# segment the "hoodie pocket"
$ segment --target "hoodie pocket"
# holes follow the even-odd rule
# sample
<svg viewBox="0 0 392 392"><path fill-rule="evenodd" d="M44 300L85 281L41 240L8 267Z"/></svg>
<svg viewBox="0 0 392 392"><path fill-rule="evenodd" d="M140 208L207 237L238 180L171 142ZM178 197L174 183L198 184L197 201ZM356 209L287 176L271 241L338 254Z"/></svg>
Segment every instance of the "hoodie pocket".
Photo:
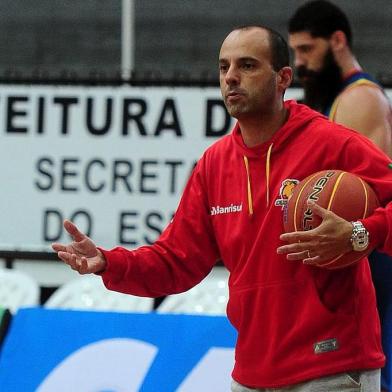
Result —
<svg viewBox="0 0 392 392"><path fill-rule="evenodd" d="M238 331L238 347L242 353L249 353L253 357L256 353L265 352L271 353L279 360L287 361L288 357L293 356L292 361L297 357L310 357L318 354L316 346L321 347L321 352L326 351L340 350L340 344L357 335L354 314L333 311L324 305L320 298L312 279L299 281L286 281L238 289L232 287L228 309L228 316L231 322Z"/></svg>

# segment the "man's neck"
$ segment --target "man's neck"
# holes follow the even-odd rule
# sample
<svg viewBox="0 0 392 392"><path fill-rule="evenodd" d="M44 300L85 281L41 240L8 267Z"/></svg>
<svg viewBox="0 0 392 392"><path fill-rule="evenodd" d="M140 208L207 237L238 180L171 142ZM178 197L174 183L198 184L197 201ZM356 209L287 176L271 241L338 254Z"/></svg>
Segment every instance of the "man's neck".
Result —
<svg viewBox="0 0 392 392"><path fill-rule="evenodd" d="M244 142L247 147L253 147L261 144L270 140L275 133L279 130L286 121L288 114L287 109L283 106L278 110L278 114L275 112L268 115L262 115L258 118L240 119L239 122L242 137Z"/></svg>
<svg viewBox="0 0 392 392"><path fill-rule="evenodd" d="M344 79L348 75L354 71L354 70L361 71L362 69L355 56L349 51L348 51L341 55L341 56L339 60L337 61L339 66L341 70L342 78Z"/></svg>

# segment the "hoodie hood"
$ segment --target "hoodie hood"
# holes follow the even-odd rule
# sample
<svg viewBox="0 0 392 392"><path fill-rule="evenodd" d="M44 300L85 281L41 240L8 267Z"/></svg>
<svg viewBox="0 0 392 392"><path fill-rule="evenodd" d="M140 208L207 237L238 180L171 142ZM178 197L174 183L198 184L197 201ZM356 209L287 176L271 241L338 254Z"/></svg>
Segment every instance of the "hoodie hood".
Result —
<svg viewBox="0 0 392 392"><path fill-rule="evenodd" d="M271 138L271 139L259 145L252 147L247 147L244 142L241 134L241 130L238 121L236 124L232 132L235 147L241 155L250 158L257 158L259 159L267 153L271 145L273 145L273 150L277 151L294 136L303 129L304 126L315 118L320 117L326 117L321 114L313 110L302 104L298 104L293 100L284 101L284 105L289 114L285 123Z"/></svg>
<svg viewBox="0 0 392 392"><path fill-rule="evenodd" d="M250 216L254 214L254 207L252 191L252 181L250 173L250 159L265 159L266 197L266 206L269 207L270 203L270 184L271 162L271 156L273 151L277 151L288 142L310 122L315 118L324 116L304 105L298 104L295 101L292 100L283 102L289 114L285 124L266 142L253 147L247 147L244 142L241 133L240 127L238 121L232 133L235 147L243 158L246 176L247 192L248 212Z"/></svg>

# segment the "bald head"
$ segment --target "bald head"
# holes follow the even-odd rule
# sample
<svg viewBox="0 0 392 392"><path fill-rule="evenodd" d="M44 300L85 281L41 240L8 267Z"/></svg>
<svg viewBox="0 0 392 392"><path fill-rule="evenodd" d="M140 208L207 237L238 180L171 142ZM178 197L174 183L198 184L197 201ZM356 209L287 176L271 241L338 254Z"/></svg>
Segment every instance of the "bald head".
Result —
<svg viewBox="0 0 392 392"><path fill-rule="evenodd" d="M278 71L284 67L289 66L290 59L289 58L289 52L287 44L283 37L280 34L273 30L264 26L258 25L253 25L249 26L245 26L236 28L227 36L222 45L222 49L226 43L234 43L241 39L244 45L249 45L253 51L258 49L263 51L263 55L269 59L272 67L275 71Z"/></svg>

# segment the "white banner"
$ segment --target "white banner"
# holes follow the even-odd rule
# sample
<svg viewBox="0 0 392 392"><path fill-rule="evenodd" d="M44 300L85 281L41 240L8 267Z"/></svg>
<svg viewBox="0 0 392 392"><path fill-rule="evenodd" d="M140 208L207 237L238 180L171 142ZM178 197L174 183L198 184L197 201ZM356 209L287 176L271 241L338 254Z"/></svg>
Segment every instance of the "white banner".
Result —
<svg viewBox="0 0 392 392"><path fill-rule="evenodd" d="M226 114L218 88L167 88L16 86L3 85L0 94L0 130L1 134L0 153L0 193L1 225L0 248L21 249L29 250L48 247L52 241L69 241L62 228L63 219L71 219L101 246L110 247L120 244L133 247L154 241L170 219L174 212L187 179L195 163L205 149L218 138L231 130L234 121ZM292 89L286 94L286 98L300 98L300 90Z"/></svg>
<svg viewBox="0 0 392 392"><path fill-rule="evenodd" d="M231 120L225 112L218 89L152 88L112 88L3 86L0 94L1 136L0 206L2 227L0 241L2 247L34 248L66 239L62 229L63 218L72 219L100 245L108 247L120 244L132 247L153 241L171 218L187 179L196 161L207 146L231 128Z"/></svg>

